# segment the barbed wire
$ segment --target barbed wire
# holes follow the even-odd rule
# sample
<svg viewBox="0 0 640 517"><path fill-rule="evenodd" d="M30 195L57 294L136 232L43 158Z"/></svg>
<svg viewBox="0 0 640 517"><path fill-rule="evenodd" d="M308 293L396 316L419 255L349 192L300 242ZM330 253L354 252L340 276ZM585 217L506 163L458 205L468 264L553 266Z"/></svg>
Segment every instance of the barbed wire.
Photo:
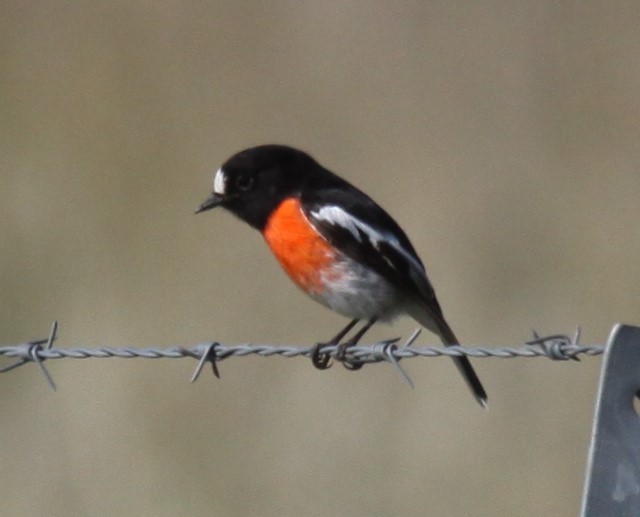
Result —
<svg viewBox="0 0 640 517"><path fill-rule="evenodd" d="M231 357L242 357L253 355L264 357L279 356L287 358L298 357L310 357L314 348L306 346L255 344L225 345L218 342L207 342L188 347L175 346L166 348L150 347L141 348L131 347L98 347L52 348L57 334L58 323L54 321L48 338L14 345L0 346L0 357L17 358L16 362L0 368L0 373L5 373L31 362L36 363L52 389L57 390L51 375L44 365L44 360L63 359L111 358L177 359L182 358L193 358L199 361L191 379L192 383L196 380L207 362L211 363L214 375L219 378L218 362ZM348 352L343 361L351 365L385 362L393 364L409 385L413 387L411 379L399 364L399 360L420 357L454 357L467 356L473 358L546 358L554 360L579 360L580 355L595 356L604 353L605 345L580 345L580 331L579 327L573 336L558 334L541 337L534 331L534 339L519 346L494 348L486 347L470 347L459 345L447 347L441 346L412 346L422 330L417 330L399 347L400 338L389 339L370 345L359 345L348 348ZM338 345L324 345L319 352L335 358Z"/></svg>

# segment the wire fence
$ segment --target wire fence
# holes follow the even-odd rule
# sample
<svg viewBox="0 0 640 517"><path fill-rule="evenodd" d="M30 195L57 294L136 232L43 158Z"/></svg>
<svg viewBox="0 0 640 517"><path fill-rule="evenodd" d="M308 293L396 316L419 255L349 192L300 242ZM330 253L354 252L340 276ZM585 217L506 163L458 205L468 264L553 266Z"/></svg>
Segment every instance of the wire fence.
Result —
<svg viewBox="0 0 640 517"><path fill-rule="evenodd" d="M624 444L637 441L637 410L622 409L620 404L603 403L605 391L607 401L628 399L630 395L640 397L635 387L638 383L637 369L640 339L640 329L626 326L617 326L608 345L581 345L579 328L573 336L561 334L541 336L534 333L534 339L514 347L420 346L414 344L420 333L418 329L402 344L399 337L372 344L349 347L343 357L337 345L302 346L257 344L225 345L218 342L201 343L190 347L96 347L54 348L58 326L54 321L48 338L14 345L0 346L0 358L13 359L12 363L0 368L0 373L5 373L29 363L36 364L53 390L57 388L43 361L57 359L118 358L170 359L191 358L198 361L191 380L196 381L206 363L210 363L215 376L219 377L218 363L226 358L256 355L262 357L317 357L318 353L329 356L354 370L366 363L388 362L394 366L409 385L413 386L411 379L399 364L401 360L423 357L454 357L467 356L475 359L488 358L545 358L557 361L579 360L582 355L591 356L602 355L608 347L600 385L582 505L582 516L617 515L637 515L640 504L636 485L620 488L619 480L610 474L640 463L640 456L627 447L620 447L617 440L611 440L610 436L623 437Z"/></svg>
<svg viewBox="0 0 640 517"><path fill-rule="evenodd" d="M170 359L191 358L199 361L191 378L192 382L198 378L205 364L210 362L215 377L220 377L218 366L219 361L232 357L244 357L252 355L263 357L311 357L315 347L287 345L253 344L227 345L217 342L207 342L188 347L175 346L163 348L157 347L95 347L52 348L57 336L58 324L54 321L48 338L14 345L0 346L0 357L17 359L13 363L0 368L0 373L6 373L28 363L36 363L52 389L57 389L52 377L44 364L45 360L63 359L114 358ZM497 348L473 346L418 346L414 344L420 333L419 328L400 346L400 338L389 339L370 345L359 345L348 348L348 354L341 360L351 366L371 363L386 362L393 364L409 385L414 386L411 380L398 361L415 358L452 357L467 356L473 358L546 358L554 360L579 360L580 355L593 356L603 354L606 345L580 345L580 329L572 336L560 334L539 337L534 331L534 339L518 346ZM339 348L335 345L321 346L320 352L335 359Z"/></svg>

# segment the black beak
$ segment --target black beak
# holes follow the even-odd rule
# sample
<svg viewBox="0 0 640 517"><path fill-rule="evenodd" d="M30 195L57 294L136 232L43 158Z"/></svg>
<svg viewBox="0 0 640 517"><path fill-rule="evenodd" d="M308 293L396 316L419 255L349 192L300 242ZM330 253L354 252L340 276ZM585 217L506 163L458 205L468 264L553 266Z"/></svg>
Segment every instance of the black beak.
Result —
<svg viewBox="0 0 640 517"><path fill-rule="evenodd" d="M195 211L195 215L196 214L212 209L219 205L224 201L223 197L213 193L210 197L203 202Z"/></svg>

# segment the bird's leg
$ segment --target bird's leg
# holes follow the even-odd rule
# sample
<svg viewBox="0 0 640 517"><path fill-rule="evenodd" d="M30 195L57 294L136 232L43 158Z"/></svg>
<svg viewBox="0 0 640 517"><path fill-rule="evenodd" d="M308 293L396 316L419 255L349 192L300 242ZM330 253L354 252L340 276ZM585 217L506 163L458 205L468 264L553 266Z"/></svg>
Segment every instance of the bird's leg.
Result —
<svg viewBox="0 0 640 517"><path fill-rule="evenodd" d="M321 348L328 345L338 345L345 335L358 323L359 319L353 319L335 336L327 343L318 343L312 348L310 356L313 366L321 370L326 369L330 367L330 355L325 353L320 353Z"/></svg>
<svg viewBox="0 0 640 517"><path fill-rule="evenodd" d="M341 361L345 367L350 370L358 370L362 367L364 363L357 361L349 361L345 360L346 353L349 348L356 345L362 337L376 322L378 318L377 317L373 317L349 340L338 345L335 356L337 360Z"/></svg>

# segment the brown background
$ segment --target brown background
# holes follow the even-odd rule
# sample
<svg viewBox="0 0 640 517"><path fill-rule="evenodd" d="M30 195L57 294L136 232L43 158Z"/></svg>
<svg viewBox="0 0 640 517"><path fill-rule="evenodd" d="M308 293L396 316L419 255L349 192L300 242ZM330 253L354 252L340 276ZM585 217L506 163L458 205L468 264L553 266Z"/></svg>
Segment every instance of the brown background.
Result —
<svg viewBox="0 0 640 517"><path fill-rule="evenodd" d="M211 189L211 174L228 155L250 145L277 141L301 147L372 195L404 226L427 266L449 320L465 343L499 346L524 342L533 328L542 333L571 332L580 323L586 343L604 342L614 322L639 323L640 117L640 17L637 2L295 2L68 2L3 2L0 13L0 302L1 342L8 344L45 336L53 318L61 322L60 346L189 345L204 341L310 344L333 334L345 321L302 296L286 279L257 234L222 211L194 217L192 211ZM579 508L600 359L555 363L545 360L475 361L490 395L490 411L480 411L447 359L406 362L417 388L409 390L389 365L370 366L355 374L338 367L318 373L304 360L246 358L224 361L221 382L208 373L195 385L188 384L194 361L97 360L48 362L60 390L53 394L33 365L0 377L0 481L4 516L338 515L514 516L575 515ZM404 318L391 327L379 326L369 340L409 334L416 324ZM434 336L423 334L420 343L436 344Z"/></svg>

